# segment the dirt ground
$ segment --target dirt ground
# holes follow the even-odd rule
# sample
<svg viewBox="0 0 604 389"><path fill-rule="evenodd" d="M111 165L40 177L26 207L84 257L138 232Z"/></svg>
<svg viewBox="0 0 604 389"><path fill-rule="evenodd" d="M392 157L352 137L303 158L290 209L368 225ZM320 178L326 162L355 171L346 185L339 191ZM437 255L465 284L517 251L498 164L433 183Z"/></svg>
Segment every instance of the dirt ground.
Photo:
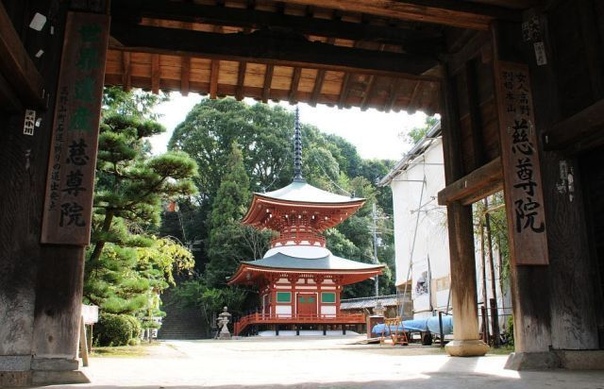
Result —
<svg viewBox="0 0 604 389"><path fill-rule="evenodd" d="M363 344L364 336L304 337L246 338L227 340L165 341L148 348L147 355L136 357L92 357L82 370L91 381L87 384L50 386L46 388L135 388L139 389L156 388L303 388L411 388L415 389L432 388L538 388L604 389L604 371L574 371L520 372L503 369L508 355L488 354L484 357L468 358L450 357L437 346L374 344Z"/></svg>

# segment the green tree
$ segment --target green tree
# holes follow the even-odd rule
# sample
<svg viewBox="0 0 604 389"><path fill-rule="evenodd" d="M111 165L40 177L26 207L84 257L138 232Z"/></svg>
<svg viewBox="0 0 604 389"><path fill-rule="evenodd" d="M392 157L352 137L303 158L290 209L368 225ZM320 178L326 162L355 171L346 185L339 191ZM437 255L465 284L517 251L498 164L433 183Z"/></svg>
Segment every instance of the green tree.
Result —
<svg viewBox="0 0 604 389"><path fill-rule="evenodd" d="M485 240L485 249L487 257L492 251L495 264L500 270L501 289L504 290L509 286L510 276L509 246L509 242L507 226L507 219L503 192L497 192L483 200L473 204L474 227L475 234ZM491 249L487 246L491 243ZM487 216L489 220L487 224ZM490 235L490 243L488 240Z"/></svg>
<svg viewBox="0 0 604 389"><path fill-rule="evenodd" d="M268 190L286 185L291 178L291 174L282 175L284 169L292 170L287 161L291 161L291 140L294 116L278 106L272 107L261 104L251 106L230 98L217 100L206 99L197 104L187 116L184 122L177 126L168 146L169 150L181 150L187 152L197 163L201 173L196 182L203 202L210 202L218 190L223 177L227 174L226 167L233 142L237 142L241 149L245 170L251 178L250 188L255 191Z"/></svg>
<svg viewBox="0 0 604 389"><path fill-rule="evenodd" d="M149 293L160 293L173 279L172 272L181 268L191 268L192 256L173 241L155 238L153 233L159 222L163 202L181 196L189 196L196 191L191 178L198 174L195 162L184 153L174 152L158 156L151 156L146 138L164 131L163 127L146 114L153 109L145 104L155 104L159 98L109 89L105 93L105 105L100 130L91 243L86 256L84 296L86 301L100 306L106 311L116 313L133 313L148 308L152 302ZM130 97L139 103L133 104Z"/></svg>
<svg viewBox="0 0 604 389"><path fill-rule="evenodd" d="M409 131L406 135L406 141L411 144L416 144L424 138L428 132L439 120L437 117L433 116L426 117L424 125L420 127L415 127Z"/></svg>
<svg viewBox="0 0 604 389"><path fill-rule="evenodd" d="M242 225L241 220L246 213L251 199L251 193L249 189L249 180L243 164L243 157L238 144L235 141L232 145L230 157L225 167L227 172L222 181L213 203L208 226L210 233L207 248L209 262L207 267L206 278L210 287L224 287L227 279L234 273L241 260L248 260L257 259L269 247L266 238L260 248L257 244L251 245L248 243L257 241L249 237L260 233L251 227Z"/></svg>
<svg viewBox="0 0 604 389"><path fill-rule="evenodd" d="M358 175L365 178L373 185L377 185L381 178L385 177L394 166L396 161L371 159L373 160L362 160ZM378 206L383 210L386 215L393 215L393 209L392 192L390 186L379 187L378 188L375 194Z"/></svg>

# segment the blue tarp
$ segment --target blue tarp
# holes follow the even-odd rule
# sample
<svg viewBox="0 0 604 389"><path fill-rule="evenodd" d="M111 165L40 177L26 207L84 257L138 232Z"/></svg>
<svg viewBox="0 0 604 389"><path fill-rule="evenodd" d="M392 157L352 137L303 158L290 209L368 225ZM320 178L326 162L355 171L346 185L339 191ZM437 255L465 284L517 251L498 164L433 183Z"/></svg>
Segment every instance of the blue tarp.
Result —
<svg viewBox="0 0 604 389"><path fill-rule="evenodd" d="M396 330L398 332L425 332L429 331L438 334L440 333L439 318L437 315L429 318L409 320L405 320L400 324ZM453 333L453 320L452 316L442 316L443 333L446 335ZM377 324L372 329L372 333L375 335L390 335L390 328L384 324ZM394 328L392 328L393 332Z"/></svg>

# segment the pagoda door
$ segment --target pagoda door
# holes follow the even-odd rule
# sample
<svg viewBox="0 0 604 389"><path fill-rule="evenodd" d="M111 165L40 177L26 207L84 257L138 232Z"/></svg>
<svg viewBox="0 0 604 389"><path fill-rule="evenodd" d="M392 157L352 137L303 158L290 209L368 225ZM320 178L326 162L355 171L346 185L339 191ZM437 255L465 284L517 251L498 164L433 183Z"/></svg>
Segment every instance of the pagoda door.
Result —
<svg viewBox="0 0 604 389"><path fill-rule="evenodd" d="M297 294L297 315L300 317L317 317L317 298L315 294L303 293Z"/></svg>

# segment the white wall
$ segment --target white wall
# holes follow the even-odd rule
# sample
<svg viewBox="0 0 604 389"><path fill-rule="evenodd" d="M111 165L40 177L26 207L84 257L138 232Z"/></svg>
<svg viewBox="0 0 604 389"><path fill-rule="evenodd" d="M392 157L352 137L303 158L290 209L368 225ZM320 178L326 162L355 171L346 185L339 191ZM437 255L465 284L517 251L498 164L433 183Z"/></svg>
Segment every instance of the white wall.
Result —
<svg viewBox="0 0 604 389"><path fill-rule="evenodd" d="M436 139L424 153L409 161L408 167L390 181L393 195L396 265L396 285L400 286L410 279L411 287L407 288L407 295L411 294L414 302L415 317L425 316L420 312L425 312L427 316L431 316L431 308L446 307L449 293L448 289L449 263L448 240L446 221L446 208L438 205L437 194L445 186L442 144L441 139ZM446 278L446 289L431 295L417 286L424 277L427 286L430 279L435 285L435 280Z"/></svg>
<svg viewBox="0 0 604 389"><path fill-rule="evenodd" d="M446 213L446 206L438 206L437 195L445 186L442 142L439 138L434 140L426 150L412 159L408 157L398 164L406 167L390 180L393 197L395 246L396 285L401 290L405 290L402 286L409 280L411 281L406 293L413 298L414 319L432 316L432 311L436 309L444 311L450 308L450 267ZM511 313L511 304L509 296L504 294L499 287L499 269L497 265L496 270L496 280L499 311L500 315ZM476 245L476 261L478 304L483 301L482 265L479 236ZM492 298L490 269L487 269L487 298ZM418 285L422 280L426 282L426 288L422 290ZM506 318L502 317L499 323L504 324ZM502 305L507 308L504 313L501 309Z"/></svg>

